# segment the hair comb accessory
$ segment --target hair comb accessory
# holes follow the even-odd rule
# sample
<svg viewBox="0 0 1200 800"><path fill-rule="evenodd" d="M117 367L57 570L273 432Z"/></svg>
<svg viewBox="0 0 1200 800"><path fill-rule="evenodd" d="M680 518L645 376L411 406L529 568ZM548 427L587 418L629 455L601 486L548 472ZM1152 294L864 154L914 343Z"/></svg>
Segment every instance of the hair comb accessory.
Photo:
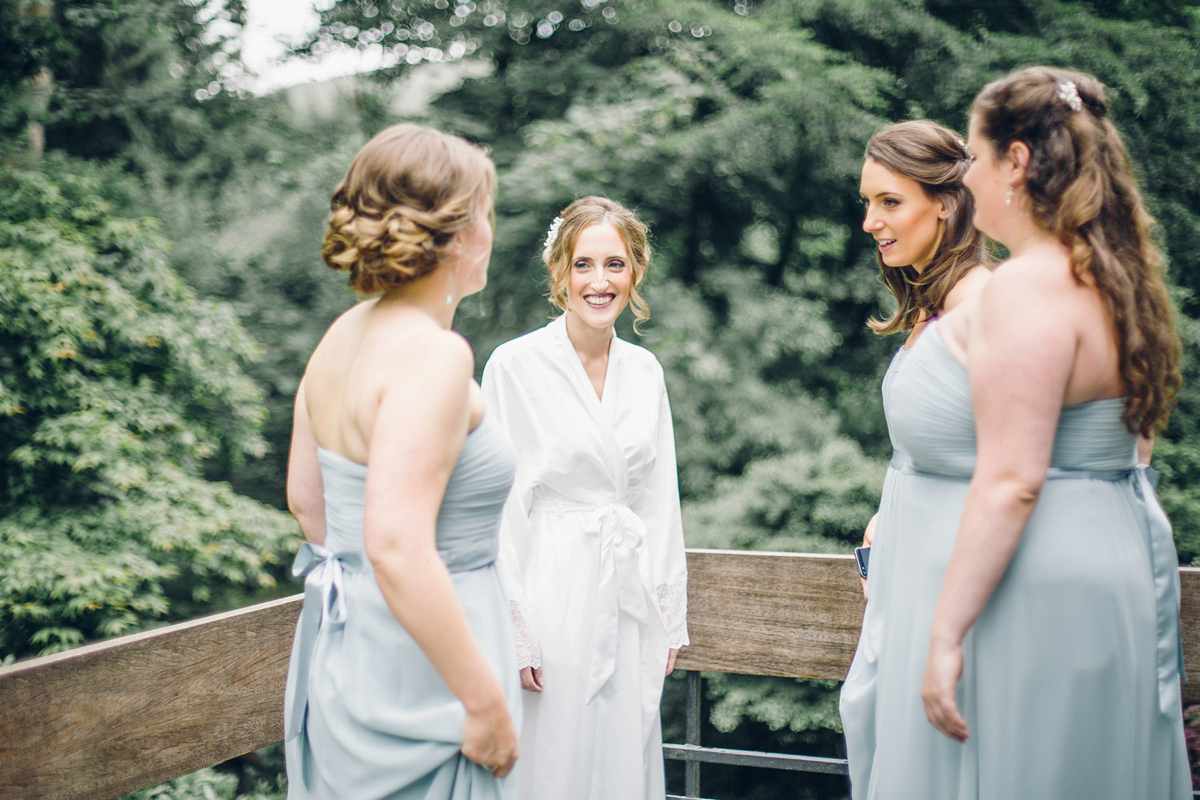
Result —
<svg viewBox="0 0 1200 800"><path fill-rule="evenodd" d="M974 160L968 148L966 141L960 137L956 136L955 135L954 140L963 153L963 158L968 161Z"/></svg>
<svg viewBox="0 0 1200 800"><path fill-rule="evenodd" d="M548 230L543 246L543 256L546 261L550 260L552 248L557 239L560 226L563 222L562 216L556 216L553 220Z"/></svg>
<svg viewBox="0 0 1200 800"><path fill-rule="evenodd" d="M1077 112L1082 110L1082 102L1076 85L1073 81L1065 80L1057 83L1057 96L1068 105L1071 110Z"/></svg>

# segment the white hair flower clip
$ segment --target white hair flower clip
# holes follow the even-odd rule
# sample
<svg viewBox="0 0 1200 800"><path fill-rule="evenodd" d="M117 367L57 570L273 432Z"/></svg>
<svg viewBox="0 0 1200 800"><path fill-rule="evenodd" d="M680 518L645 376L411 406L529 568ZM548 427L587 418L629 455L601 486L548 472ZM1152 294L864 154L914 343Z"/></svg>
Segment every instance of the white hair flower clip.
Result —
<svg viewBox="0 0 1200 800"><path fill-rule="evenodd" d="M1057 96L1068 105L1071 110L1077 112L1082 109L1082 102L1076 85L1073 81L1065 80L1057 83Z"/></svg>
<svg viewBox="0 0 1200 800"><path fill-rule="evenodd" d="M551 253L554 245L557 239L559 230L564 218L560 216L556 216L553 220L548 230L543 246L543 258L548 262L551 258Z"/></svg>

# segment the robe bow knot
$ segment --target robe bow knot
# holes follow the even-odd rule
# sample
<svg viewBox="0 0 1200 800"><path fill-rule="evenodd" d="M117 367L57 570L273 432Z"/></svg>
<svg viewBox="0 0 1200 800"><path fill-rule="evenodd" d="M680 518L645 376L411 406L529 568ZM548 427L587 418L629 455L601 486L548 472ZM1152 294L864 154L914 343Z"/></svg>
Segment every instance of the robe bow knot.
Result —
<svg viewBox="0 0 1200 800"><path fill-rule="evenodd" d="M293 657L295 667L290 706L287 710L287 727L284 740L291 740L303 730L307 713L309 672L315 651L328 631L345 623L347 612L345 593L345 579L347 568L354 569L363 566L361 557L353 553L334 553L320 545L304 542L298 551L292 567L293 576L305 578L304 604L297 626Z"/></svg>
<svg viewBox="0 0 1200 800"><path fill-rule="evenodd" d="M649 622L648 586L652 585L645 545L647 530L644 521L622 502L613 502L595 509L593 522L587 532L599 537L599 579L597 597L597 615L592 663L588 687L588 702L592 700L615 672L617 655L619 616L622 611L645 623Z"/></svg>
<svg viewBox="0 0 1200 800"><path fill-rule="evenodd" d="M555 513L581 512L585 515L584 534L598 538L598 578L592 660L588 681L588 703L595 697L616 671L619 616L623 611L646 625L651 621L654 607L649 600L655 595L648 550L645 546L647 531L644 521L621 499L600 505L580 503L549 496L534 496L533 511L543 510Z"/></svg>

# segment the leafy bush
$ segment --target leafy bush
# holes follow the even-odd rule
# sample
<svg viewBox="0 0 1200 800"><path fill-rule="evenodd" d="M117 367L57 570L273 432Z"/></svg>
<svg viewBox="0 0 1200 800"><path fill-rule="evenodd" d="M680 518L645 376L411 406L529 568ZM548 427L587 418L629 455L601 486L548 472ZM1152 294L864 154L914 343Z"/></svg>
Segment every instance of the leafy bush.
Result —
<svg viewBox="0 0 1200 800"><path fill-rule="evenodd" d="M169 268L165 243L155 235L153 222L112 218L94 179L74 177L69 159L48 159L39 172L8 169L0 176L0 504L0 652L19 655L53 652L93 638L126 633L153 619L173 619L227 589L250 591L274 586L277 569L297 540L289 517L204 479L206 462L236 462L263 453L261 394L242 368L259 353L226 306L202 300Z"/></svg>

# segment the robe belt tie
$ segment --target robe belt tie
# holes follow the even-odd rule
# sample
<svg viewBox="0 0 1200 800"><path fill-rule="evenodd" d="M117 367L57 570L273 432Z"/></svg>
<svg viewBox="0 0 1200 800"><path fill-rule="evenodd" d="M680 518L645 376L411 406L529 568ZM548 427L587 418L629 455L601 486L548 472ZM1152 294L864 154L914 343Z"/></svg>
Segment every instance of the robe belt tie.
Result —
<svg viewBox="0 0 1200 800"><path fill-rule="evenodd" d="M586 520L585 534L599 538L599 579L597 591L597 615L593 648L593 658L588 681L588 703L594 698L615 672L618 643L619 614L623 611L645 624L649 624L651 607L647 599L653 593L648 554L644 546L647 532L645 524L627 505L617 502L601 505L577 503L546 497L535 497L531 511L550 511L555 513L584 512Z"/></svg>
<svg viewBox="0 0 1200 800"><path fill-rule="evenodd" d="M316 651L327 630L344 624L346 619L346 602L344 584L347 569L354 570L363 568L362 555L355 553L334 553L321 546L305 542L298 551L292 567L292 575L305 578L304 601L296 633L294 692L288 712L288 724L284 739L289 741L303 730L307 716L309 671Z"/></svg>
<svg viewBox="0 0 1200 800"><path fill-rule="evenodd" d="M1092 470L1049 467L1047 480L1095 480L1129 483L1141 515L1146 522L1148 550L1155 595L1156 639L1156 665L1159 705L1161 713L1173 715L1181 702L1180 681L1187 682L1180 622L1180 584L1177 552L1173 540L1171 525L1157 498L1155 490L1160 474L1146 464L1127 469ZM918 469L906 454L896 453L890 466L908 474L969 480L971 476L945 475Z"/></svg>

